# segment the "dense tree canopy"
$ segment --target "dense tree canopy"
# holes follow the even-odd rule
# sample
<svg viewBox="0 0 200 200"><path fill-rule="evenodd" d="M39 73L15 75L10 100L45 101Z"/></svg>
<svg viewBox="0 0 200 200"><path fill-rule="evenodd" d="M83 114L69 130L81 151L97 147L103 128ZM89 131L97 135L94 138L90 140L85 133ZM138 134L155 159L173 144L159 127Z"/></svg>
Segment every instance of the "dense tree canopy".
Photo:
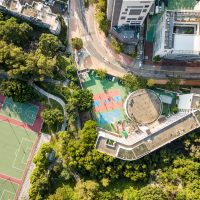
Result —
<svg viewBox="0 0 200 200"><path fill-rule="evenodd" d="M36 95L33 91L33 89L24 82L23 81L13 80L6 80L8 81L3 81L0 88L1 93L5 96L10 97L16 102L27 102L33 100L35 95Z"/></svg>
<svg viewBox="0 0 200 200"><path fill-rule="evenodd" d="M30 37L30 34L32 31L33 30L31 26L30 26L26 23L17 23L17 21L16 19L12 17L4 21L2 20L2 16L0 19L1 20L3 21L0 21L0 39L1 39L7 42L16 44L17 45L22 45L28 41Z"/></svg>
<svg viewBox="0 0 200 200"><path fill-rule="evenodd" d="M55 130L54 127L56 127L60 126L63 122L64 118L63 119L63 114L59 109L55 108L56 109L46 109L42 111L41 115L44 121L48 126L54 130Z"/></svg>
<svg viewBox="0 0 200 200"><path fill-rule="evenodd" d="M129 73L129 74L124 75L122 78L122 82L125 87L131 90L136 90L141 88L145 88L147 85L147 80L143 78Z"/></svg>
<svg viewBox="0 0 200 200"><path fill-rule="evenodd" d="M93 107L93 95L91 91L87 89L83 89L81 90L80 90L77 99L78 97L78 103L79 101L78 107L80 111L91 111Z"/></svg>
<svg viewBox="0 0 200 200"><path fill-rule="evenodd" d="M58 51L59 49L62 45L62 44L58 38L58 37L51 34L49 34L43 33L40 38L39 40L38 51L40 51L43 55L51 57L54 57Z"/></svg>

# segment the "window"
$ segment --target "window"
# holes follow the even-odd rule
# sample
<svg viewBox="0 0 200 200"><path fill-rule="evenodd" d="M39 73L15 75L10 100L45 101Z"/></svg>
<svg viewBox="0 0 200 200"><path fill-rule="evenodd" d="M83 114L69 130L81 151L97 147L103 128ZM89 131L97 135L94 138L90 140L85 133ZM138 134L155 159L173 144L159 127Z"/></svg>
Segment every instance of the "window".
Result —
<svg viewBox="0 0 200 200"><path fill-rule="evenodd" d="M124 16L123 16L119 19L124 20L127 18Z"/></svg>
<svg viewBox="0 0 200 200"><path fill-rule="evenodd" d="M128 11L128 9L125 9L125 11Z"/></svg>
<svg viewBox="0 0 200 200"><path fill-rule="evenodd" d="M140 15L141 11L140 9L131 9L129 13L129 15Z"/></svg>
<svg viewBox="0 0 200 200"><path fill-rule="evenodd" d="M143 12L147 12L147 9L143 9Z"/></svg>
<svg viewBox="0 0 200 200"><path fill-rule="evenodd" d="M127 14L127 12L122 12L122 14Z"/></svg>
<svg viewBox="0 0 200 200"><path fill-rule="evenodd" d="M139 17L138 20L143 20L143 17Z"/></svg>
<svg viewBox="0 0 200 200"><path fill-rule="evenodd" d="M150 5L145 5L145 8L148 8L149 6Z"/></svg>

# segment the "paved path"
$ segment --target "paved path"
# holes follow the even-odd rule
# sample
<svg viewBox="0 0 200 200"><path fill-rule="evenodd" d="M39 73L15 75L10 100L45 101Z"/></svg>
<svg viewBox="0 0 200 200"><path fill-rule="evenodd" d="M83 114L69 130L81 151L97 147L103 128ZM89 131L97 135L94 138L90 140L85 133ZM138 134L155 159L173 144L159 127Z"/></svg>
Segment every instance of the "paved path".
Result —
<svg viewBox="0 0 200 200"><path fill-rule="evenodd" d="M41 94L45 96L49 99L53 99L54 100L60 104L63 110L64 117L64 121L62 125L61 129L63 132L66 128L67 114L65 110L65 102L60 98L47 92L39 87L33 83L32 86L35 90L36 90Z"/></svg>

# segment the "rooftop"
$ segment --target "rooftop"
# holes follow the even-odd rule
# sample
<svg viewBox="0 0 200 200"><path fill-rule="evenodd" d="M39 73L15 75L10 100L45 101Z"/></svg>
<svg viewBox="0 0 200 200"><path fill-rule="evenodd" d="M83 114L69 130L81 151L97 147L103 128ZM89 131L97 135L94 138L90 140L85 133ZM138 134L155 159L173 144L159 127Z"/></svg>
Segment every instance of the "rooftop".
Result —
<svg viewBox="0 0 200 200"><path fill-rule="evenodd" d="M109 138L116 142L114 147L108 147L105 145L100 145L99 141L105 141L108 135L100 133L96 146L98 150L107 154L113 156L126 160L135 160L142 157L147 154L163 146L184 135L200 127L199 121L199 117L200 111L196 111L193 113L179 113L169 118L168 121L164 122L161 127L150 134L146 134L139 132L127 137L126 140L118 138ZM134 137L139 139L135 140L134 141ZM143 137L140 136L143 134ZM104 135L104 137L101 136ZM132 145L131 143L132 140Z"/></svg>
<svg viewBox="0 0 200 200"><path fill-rule="evenodd" d="M32 21L41 22L49 26L49 28L52 32L56 34L60 32L60 23L56 14L52 13L51 8L47 5L41 2L30 1L31 5L26 2L18 0L4 0L0 1L0 6L6 7L6 9L10 10L25 16L29 18L26 18Z"/></svg>
<svg viewBox="0 0 200 200"><path fill-rule="evenodd" d="M154 92L150 90L146 90L142 89L132 93L127 97L126 104L126 110L128 115L130 119L137 122L137 123L146 124L152 123L153 121L157 120L160 115L162 109L162 105L160 100L158 96Z"/></svg>

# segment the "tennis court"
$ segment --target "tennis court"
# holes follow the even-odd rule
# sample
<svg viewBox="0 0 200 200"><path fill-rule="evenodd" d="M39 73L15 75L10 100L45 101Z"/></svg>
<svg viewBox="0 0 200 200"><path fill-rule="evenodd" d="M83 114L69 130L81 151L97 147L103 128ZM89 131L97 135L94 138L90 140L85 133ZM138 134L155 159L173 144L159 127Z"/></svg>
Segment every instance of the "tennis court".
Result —
<svg viewBox="0 0 200 200"><path fill-rule="evenodd" d="M109 75L104 80L100 80L97 76L95 72L96 71L91 71L87 74L89 75L88 79L84 82L82 83L84 87L92 91L93 95L94 105L94 115L98 124L98 126L104 129L115 132L115 133L119 133L121 134L123 128L119 128L118 126L122 126L123 122L126 121L126 116L123 107L123 103L126 97L127 97L128 91L120 84L116 78Z"/></svg>
<svg viewBox="0 0 200 200"><path fill-rule="evenodd" d="M39 107L29 103L20 103L12 102L14 101L10 98L8 98L6 97L3 104L1 111L1 115L2 114L10 118L15 119L17 120L25 123L32 126L34 124L39 108Z"/></svg>
<svg viewBox="0 0 200 200"><path fill-rule="evenodd" d="M18 185L9 181L2 179L0 179L0 200L13 200L17 191L18 187Z"/></svg>
<svg viewBox="0 0 200 200"><path fill-rule="evenodd" d="M13 200L17 190L18 186L22 184L22 178L24 174L27 164L30 158L31 152L37 137L36 133L31 131L25 127L19 127L12 123L14 122L8 118L4 121L0 121L0 158L1 162L0 167L0 184L3 184L0 187L0 199L9 199Z"/></svg>

